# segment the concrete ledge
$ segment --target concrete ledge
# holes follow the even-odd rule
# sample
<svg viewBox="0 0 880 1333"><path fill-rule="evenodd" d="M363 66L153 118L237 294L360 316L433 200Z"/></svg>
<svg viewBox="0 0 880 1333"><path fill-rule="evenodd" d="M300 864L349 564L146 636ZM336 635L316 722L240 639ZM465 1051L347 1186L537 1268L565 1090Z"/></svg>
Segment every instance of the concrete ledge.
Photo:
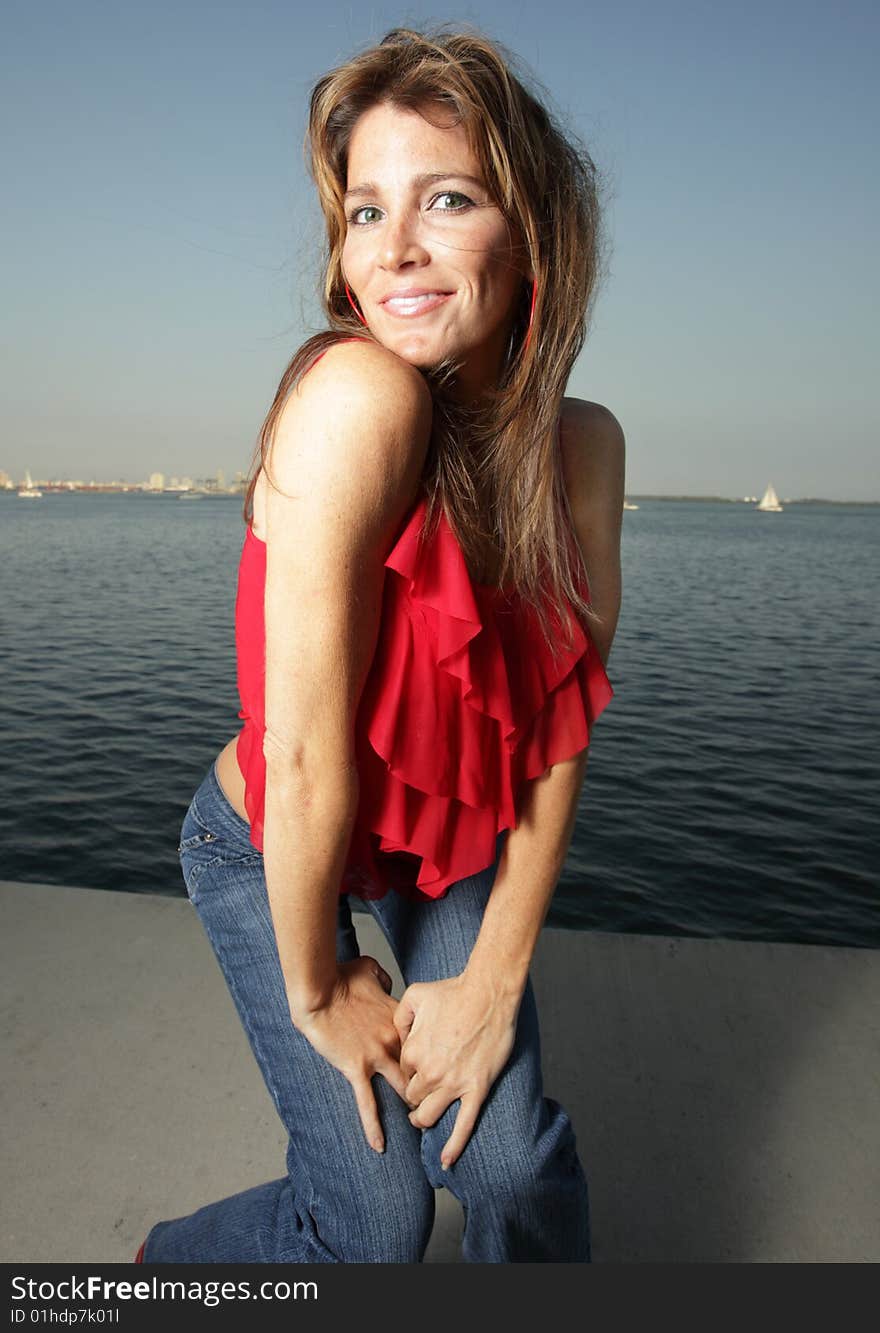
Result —
<svg viewBox="0 0 880 1333"><path fill-rule="evenodd" d="M542 1023L546 1091L570 1110L590 1185L595 1262L877 1262L880 1258L876 1200L880 1197L878 1016L880 954L851 949L545 930L532 969ZM285 1140L210 947L187 900L37 885L1 884L4 928L2 988L3 1124L0 1261L20 1263L128 1261L151 1224L283 1173ZM457 1202L443 1189L427 1262L458 1261L461 1217ZM362 949L381 959L402 992L399 974L373 918L355 914Z"/></svg>

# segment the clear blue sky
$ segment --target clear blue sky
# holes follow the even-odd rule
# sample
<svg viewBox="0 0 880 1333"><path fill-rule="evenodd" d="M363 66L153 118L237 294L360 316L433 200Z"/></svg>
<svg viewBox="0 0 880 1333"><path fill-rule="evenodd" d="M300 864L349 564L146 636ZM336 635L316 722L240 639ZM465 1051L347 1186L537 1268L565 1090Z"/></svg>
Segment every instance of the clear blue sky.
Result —
<svg viewBox="0 0 880 1333"><path fill-rule="evenodd" d="M878 182L876 172L878 6L745 0L741 4L493 0L444 10L327 0L313 7L271 0L235 3L17 2L6 7L0 107L8 141L4 153L3 397L0 466L13 475L144 478L152 471L197 475L244 468L288 357L321 318L315 295L322 235L301 149L309 90L318 75L397 25L462 20L511 47L548 92L555 111L586 140L606 179L612 254L589 341L573 373L568 392L610 406L628 435L628 492L760 494L770 480L781 495L880 500L876 355Z"/></svg>

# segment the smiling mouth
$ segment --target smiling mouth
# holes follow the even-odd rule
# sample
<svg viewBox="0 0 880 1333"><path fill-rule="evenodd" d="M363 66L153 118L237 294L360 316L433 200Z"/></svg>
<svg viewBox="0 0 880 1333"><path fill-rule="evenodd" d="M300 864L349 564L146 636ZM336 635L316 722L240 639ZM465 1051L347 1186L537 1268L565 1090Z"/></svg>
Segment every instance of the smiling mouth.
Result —
<svg viewBox="0 0 880 1333"><path fill-rule="evenodd" d="M407 317L420 315L436 308L451 297L452 293L439 291L413 296L407 296L391 297L382 302L382 308L391 314Z"/></svg>

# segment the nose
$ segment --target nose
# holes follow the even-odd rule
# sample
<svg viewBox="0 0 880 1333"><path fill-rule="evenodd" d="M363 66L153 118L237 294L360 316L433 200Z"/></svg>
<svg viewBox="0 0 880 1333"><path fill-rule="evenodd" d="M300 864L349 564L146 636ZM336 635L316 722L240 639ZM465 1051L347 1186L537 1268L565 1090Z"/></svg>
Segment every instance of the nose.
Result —
<svg viewBox="0 0 880 1333"><path fill-rule="evenodd" d="M378 240L379 247L378 260L380 267L390 270L396 270L406 265L420 266L430 261L430 256L419 235L418 217L408 210L404 210L394 216L389 215L382 227Z"/></svg>

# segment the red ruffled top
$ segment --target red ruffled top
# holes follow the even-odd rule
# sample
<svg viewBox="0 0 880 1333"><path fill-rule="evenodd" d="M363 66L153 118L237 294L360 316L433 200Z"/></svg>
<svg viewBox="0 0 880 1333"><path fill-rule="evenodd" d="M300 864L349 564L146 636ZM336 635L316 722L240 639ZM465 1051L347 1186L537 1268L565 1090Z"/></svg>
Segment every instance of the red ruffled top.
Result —
<svg viewBox="0 0 880 1333"><path fill-rule="evenodd" d="M432 541L418 547L428 502L423 494L411 509L388 556L377 647L359 705L355 733L361 797L340 891L366 898L382 897L391 888L419 900L440 898L451 884L494 863L498 833L515 826L523 784L588 747L592 726L615 693L591 636L570 607L574 646L554 661L533 611L514 594L472 582L460 547L442 511ZM266 547L248 526L241 558L236 606L236 636L242 729L236 745L254 846L262 852L265 779L264 736L264 595Z"/></svg>

